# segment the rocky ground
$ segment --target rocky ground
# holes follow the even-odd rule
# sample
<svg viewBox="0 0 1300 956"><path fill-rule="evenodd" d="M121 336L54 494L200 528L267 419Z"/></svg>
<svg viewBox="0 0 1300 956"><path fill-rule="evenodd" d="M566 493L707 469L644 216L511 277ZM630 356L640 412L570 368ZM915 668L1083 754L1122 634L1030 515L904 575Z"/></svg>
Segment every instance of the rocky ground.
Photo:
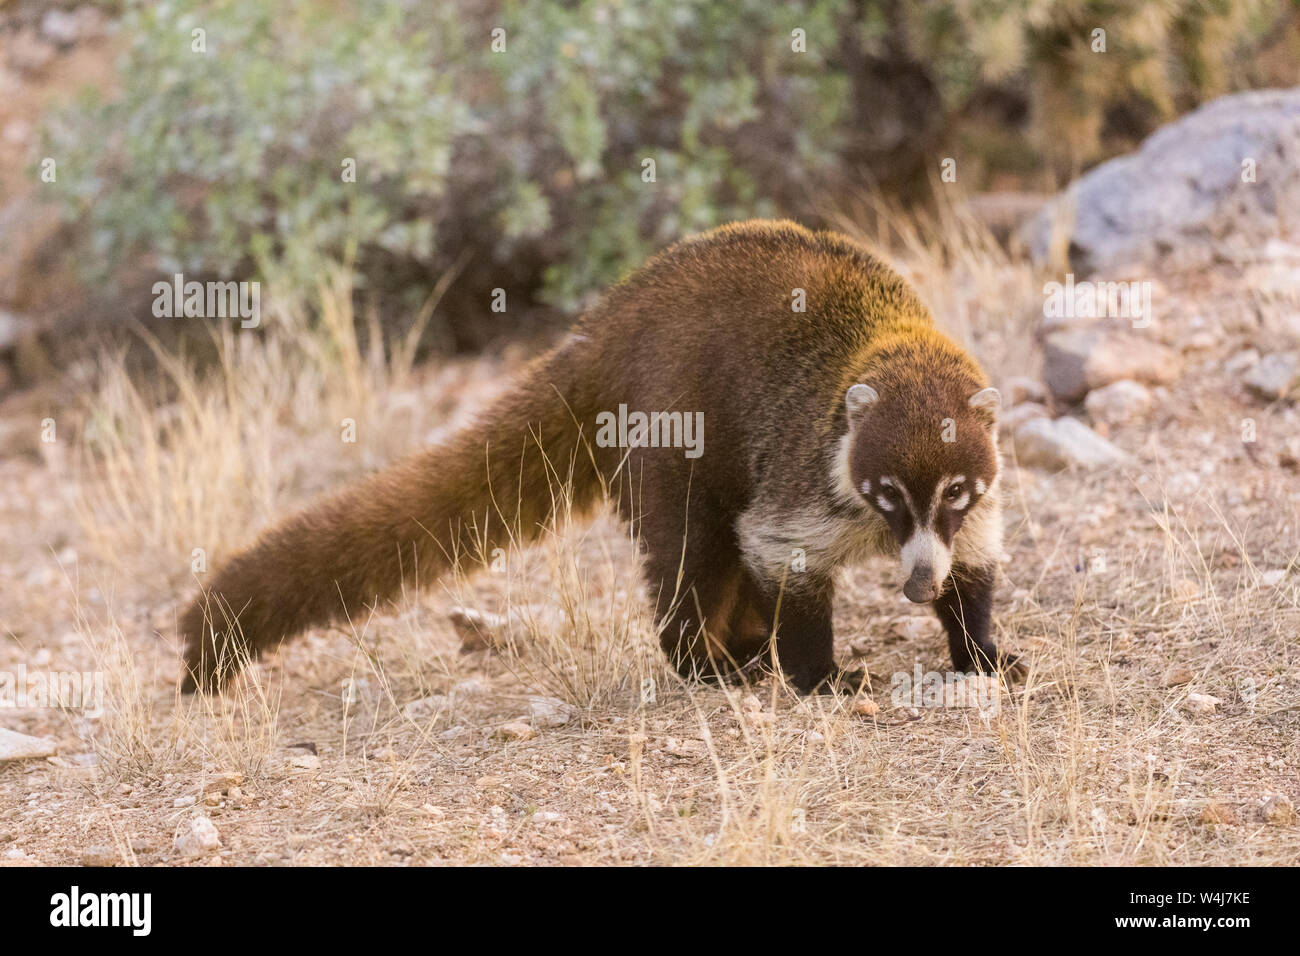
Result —
<svg viewBox="0 0 1300 956"><path fill-rule="evenodd" d="M310 636L255 669L256 684L220 702L177 699L173 624L188 576L151 563L143 528L116 530L114 555L90 544L86 500L86 484L104 481L61 445L0 462L0 581L5 582L0 670L102 671L108 686L100 709L7 709L0 717L34 752L0 762L0 859L10 863L94 862L115 864L757 862L930 863L1295 863L1300 846L1297 732L1300 728L1300 411L1260 379L1289 328L1287 306L1262 307L1261 290L1296 280L1289 258L1243 267L1226 265L1161 282L1153 321L1109 368L1094 364L1085 402L1068 406L1038 378L1039 365L998 369L1011 406L1004 429L1008 538L997 612L998 641L1033 662L1028 682L970 706L920 706L892 695L894 674L944 669L946 652L937 623L902 600L889 562L848 571L836 606L842 656L862 656L874 679L862 698L797 700L766 684L751 689L683 687L664 670L646 616L631 546L612 518L569 527L546 546L510 557L507 574L472 573L389 614ZM464 391L470 405L507 370L482 366L442 371L375 413L385 422L408 422L391 408L430 407L391 437L396 448L457 417L446 396ZM315 486L301 469L290 499ZM39 413L27 412L22 428L40 429ZM321 460L309 443L289 454Z"/></svg>

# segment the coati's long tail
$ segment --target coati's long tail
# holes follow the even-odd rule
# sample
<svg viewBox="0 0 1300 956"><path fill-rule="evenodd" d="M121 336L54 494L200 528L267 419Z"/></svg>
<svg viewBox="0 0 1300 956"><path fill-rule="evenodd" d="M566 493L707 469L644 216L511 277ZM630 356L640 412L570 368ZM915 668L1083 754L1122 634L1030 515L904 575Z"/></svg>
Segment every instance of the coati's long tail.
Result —
<svg viewBox="0 0 1300 956"><path fill-rule="evenodd" d="M217 689L247 660L312 626L329 623L398 594L404 584L430 580L449 569L459 553L475 555L535 536L564 503L578 510L597 499L602 485L589 443L597 401L590 360L584 361L579 340L538 360L511 391L471 425L444 444L420 452L351 485L270 528L252 546L229 559L184 614L181 623L187 669L184 690Z"/></svg>

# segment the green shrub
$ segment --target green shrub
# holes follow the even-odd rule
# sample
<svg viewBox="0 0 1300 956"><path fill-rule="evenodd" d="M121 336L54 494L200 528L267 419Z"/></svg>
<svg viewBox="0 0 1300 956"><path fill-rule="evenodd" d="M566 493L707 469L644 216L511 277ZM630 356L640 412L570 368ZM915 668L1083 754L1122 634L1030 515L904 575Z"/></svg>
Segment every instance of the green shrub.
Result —
<svg viewBox="0 0 1300 956"><path fill-rule="evenodd" d="M929 2L610 0L454 3L306 0L278 5L256 0L148 0L125 3L120 94L106 103L91 96L49 122L44 154L57 157L68 218L84 225L78 256L99 280L142 256L160 272L275 277L283 288L310 288L327 262L356 261L362 292L390 298L408 315L452 262L461 265L462 307L486 309L492 287L570 310L667 242L685 233L749 215L791 214L811 220L823 195L864 178L881 183L937 167L935 130L953 144L974 103L992 88L1024 100L1039 161L1072 172L1098 157L1106 110L1137 96L1160 118L1208 93L1246 83L1229 58L1262 42L1284 0L1164 0L1137 8L1109 0ZM1101 59L1087 51L1092 24L1108 27L1108 53ZM794 29L806 31L806 53L791 50ZM505 52L491 49L496 27L505 29ZM348 158L356 162L356 183L343 181ZM195 30L203 30L206 52L195 51ZM646 160L654 161L654 182L642 176Z"/></svg>

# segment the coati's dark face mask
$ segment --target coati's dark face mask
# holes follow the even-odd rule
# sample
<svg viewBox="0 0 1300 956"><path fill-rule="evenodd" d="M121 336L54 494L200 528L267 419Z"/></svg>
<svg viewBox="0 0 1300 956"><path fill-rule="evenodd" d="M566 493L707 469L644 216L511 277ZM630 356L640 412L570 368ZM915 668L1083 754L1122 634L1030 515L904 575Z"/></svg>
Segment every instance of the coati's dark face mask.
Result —
<svg viewBox="0 0 1300 956"><path fill-rule="evenodd" d="M993 486L998 472L994 433L999 393L993 388L983 388L956 402L937 394L914 406L885 402L871 385L858 384L849 389L846 399L852 440L848 470L855 492L886 522L898 544L905 581L903 592L909 600L920 603L934 600L941 594L952 567L953 541L965 518Z"/></svg>

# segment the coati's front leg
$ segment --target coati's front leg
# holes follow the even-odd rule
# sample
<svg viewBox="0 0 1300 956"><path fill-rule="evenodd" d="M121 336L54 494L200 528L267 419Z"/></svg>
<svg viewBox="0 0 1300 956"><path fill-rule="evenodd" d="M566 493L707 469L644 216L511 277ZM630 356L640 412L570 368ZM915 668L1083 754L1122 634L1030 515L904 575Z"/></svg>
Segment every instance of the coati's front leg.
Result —
<svg viewBox="0 0 1300 956"><path fill-rule="evenodd" d="M753 622L758 622L767 650L763 663L768 669L777 665L800 694L838 692L855 693L866 680L862 670L845 671L834 662L832 617L833 587L832 581L802 582L798 591L763 585L748 573L747 588L741 593L749 595L749 601L742 608L747 626L743 628L733 617L732 639L753 647Z"/></svg>
<svg viewBox="0 0 1300 956"><path fill-rule="evenodd" d="M742 560L727 511L697 488L693 491L680 475L655 461L639 462L632 473L645 476L637 495L626 494L619 499L620 510L632 527L645 553L644 571L662 647L671 665L684 679L710 681L746 676L768 663L772 618L759 612L762 595Z"/></svg>
<svg viewBox="0 0 1300 956"><path fill-rule="evenodd" d="M807 694L819 690L829 690L838 673L834 662L832 618L832 590L828 585L805 591L783 593L775 610L775 657L781 669L800 694Z"/></svg>
<svg viewBox="0 0 1300 956"><path fill-rule="evenodd" d="M949 585L934 603L934 608L947 633L954 670L960 673L995 673L1000 670L1019 669L1015 657L1000 654L990 637L992 605L995 579L994 569L958 566L952 569Z"/></svg>

